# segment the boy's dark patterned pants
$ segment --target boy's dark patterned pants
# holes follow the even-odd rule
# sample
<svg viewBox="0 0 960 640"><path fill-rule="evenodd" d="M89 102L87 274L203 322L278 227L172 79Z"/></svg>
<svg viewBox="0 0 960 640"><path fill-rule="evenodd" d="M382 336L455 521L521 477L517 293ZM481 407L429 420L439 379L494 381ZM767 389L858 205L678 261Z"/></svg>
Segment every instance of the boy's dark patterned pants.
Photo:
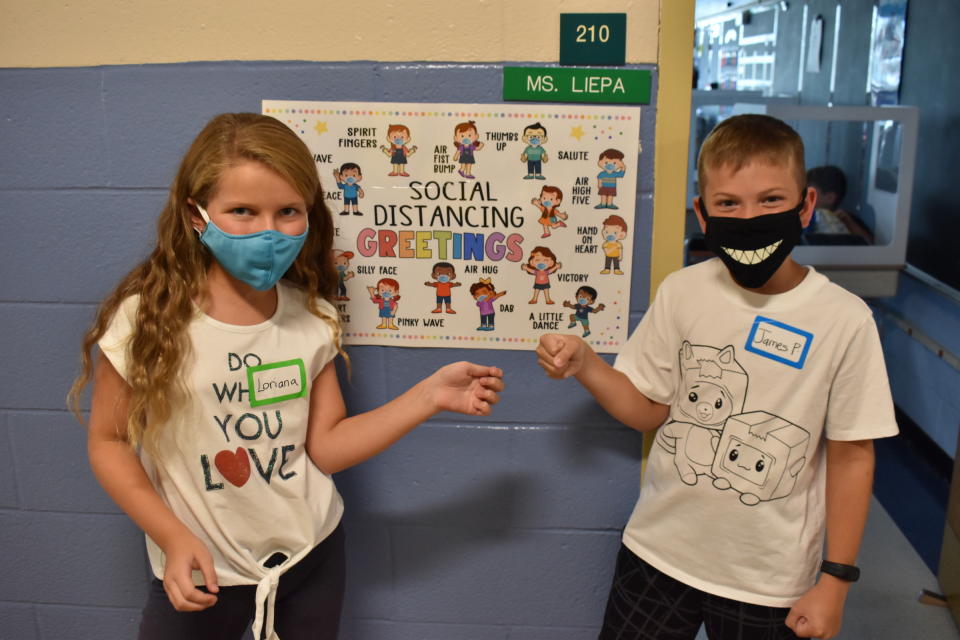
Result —
<svg viewBox="0 0 960 640"><path fill-rule="evenodd" d="M646 563L621 544L599 640L694 640L702 623L710 640L793 640L798 637L783 623L790 609L749 604L708 594L675 580Z"/></svg>

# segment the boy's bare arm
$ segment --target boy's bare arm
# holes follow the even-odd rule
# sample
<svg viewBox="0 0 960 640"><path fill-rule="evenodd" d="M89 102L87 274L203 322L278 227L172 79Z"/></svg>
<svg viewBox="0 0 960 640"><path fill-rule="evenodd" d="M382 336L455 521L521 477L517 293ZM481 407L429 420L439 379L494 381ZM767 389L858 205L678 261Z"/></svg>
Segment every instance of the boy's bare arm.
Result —
<svg viewBox="0 0 960 640"><path fill-rule="evenodd" d="M826 496L827 560L837 563L855 565L862 538L871 497L875 460L872 440L854 441L842 441L826 440ZM832 638L840 631L844 604L851 583L826 574L821 574L817 584L796 603L787 618L787 624L801 637Z"/></svg>
<svg viewBox="0 0 960 640"><path fill-rule="evenodd" d="M661 425L667 417L669 408L665 405L652 401L637 389L625 374L615 369L598 356L580 337L560 334L548 334L541 337L537 350L538 362L550 377L561 379L573 376L586 388L610 415L626 425L638 431L650 431Z"/></svg>
<svg viewBox="0 0 960 640"><path fill-rule="evenodd" d="M872 490L875 462L873 440L851 441L826 440L827 466L826 487L827 559L833 562L848 564L855 564L867 518Z"/></svg>

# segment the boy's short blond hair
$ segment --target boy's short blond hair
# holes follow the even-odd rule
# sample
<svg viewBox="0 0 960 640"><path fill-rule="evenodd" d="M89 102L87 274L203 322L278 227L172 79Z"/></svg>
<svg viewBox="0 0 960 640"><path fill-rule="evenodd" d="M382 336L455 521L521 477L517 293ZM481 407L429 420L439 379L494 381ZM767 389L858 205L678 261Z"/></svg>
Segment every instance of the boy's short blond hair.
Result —
<svg viewBox="0 0 960 640"><path fill-rule="evenodd" d="M736 172L754 160L759 160L775 166L790 167L796 179L799 190L803 192L806 186L806 176L803 141L794 129L779 119L761 114L743 114L726 119L716 126L704 142L699 153L697 165L700 196L705 193L707 183L706 172L728 165Z"/></svg>

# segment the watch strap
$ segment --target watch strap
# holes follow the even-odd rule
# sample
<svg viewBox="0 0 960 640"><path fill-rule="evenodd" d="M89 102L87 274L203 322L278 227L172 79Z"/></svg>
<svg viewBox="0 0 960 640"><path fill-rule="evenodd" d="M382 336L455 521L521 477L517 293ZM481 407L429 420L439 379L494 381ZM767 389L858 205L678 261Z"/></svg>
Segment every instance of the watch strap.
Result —
<svg viewBox="0 0 960 640"><path fill-rule="evenodd" d="M825 560L821 563L820 571L827 574L848 582L854 582L858 580L860 576L860 570L857 566L838 563Z"/></svg>

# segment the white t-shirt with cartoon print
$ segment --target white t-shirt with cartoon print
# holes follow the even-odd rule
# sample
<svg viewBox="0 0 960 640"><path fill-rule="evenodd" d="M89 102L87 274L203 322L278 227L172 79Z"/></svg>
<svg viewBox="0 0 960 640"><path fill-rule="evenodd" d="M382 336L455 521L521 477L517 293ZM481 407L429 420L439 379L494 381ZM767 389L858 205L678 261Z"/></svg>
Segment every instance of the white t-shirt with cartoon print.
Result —
<svg viewBox="0 0 960 640"><path fill-rule="evenodd" d="M848 441L892 436L898 432L879 338L871 312L864 302L810 268L804 280L792 290L778 295L759 295L737 286L720 260L714 259L672 273L662 284L652 305L613 365L650 399L671 406L668 421L657 430L638 501L622 536L625 545L649 564L692 587L723 597L765 606L789 607L815 583L823 550L825 526L825 439Z"/></svg>
<svg viewBox="0 0 960 640"><path fill-rule="evenodd" d="M277 285L278 305L272 318L250 327L224 324L198 311L186 329L193 351L185 356L182 378L190 395L173 409L172 419L160 426L159 460L141 451L141 461L157 491L179 519L206 544L212 555L220 586L265 583L293 566L336 528L344 509L332 479L313 464L305 451L311 382L337 353L331 324L306 310L303 291L282 281ZM120 374L126 380L127 345L139 302L137 295L124 301L98 345ZM163 551L147 537L148 553L154 574L162 580L164 569ZM278 570L270 571L263 564L278 551L289 558ZM337 313L329 303L319 300L320 311L334 319ZM200 572L194 572L195 584L204 584Z"/></svg>

